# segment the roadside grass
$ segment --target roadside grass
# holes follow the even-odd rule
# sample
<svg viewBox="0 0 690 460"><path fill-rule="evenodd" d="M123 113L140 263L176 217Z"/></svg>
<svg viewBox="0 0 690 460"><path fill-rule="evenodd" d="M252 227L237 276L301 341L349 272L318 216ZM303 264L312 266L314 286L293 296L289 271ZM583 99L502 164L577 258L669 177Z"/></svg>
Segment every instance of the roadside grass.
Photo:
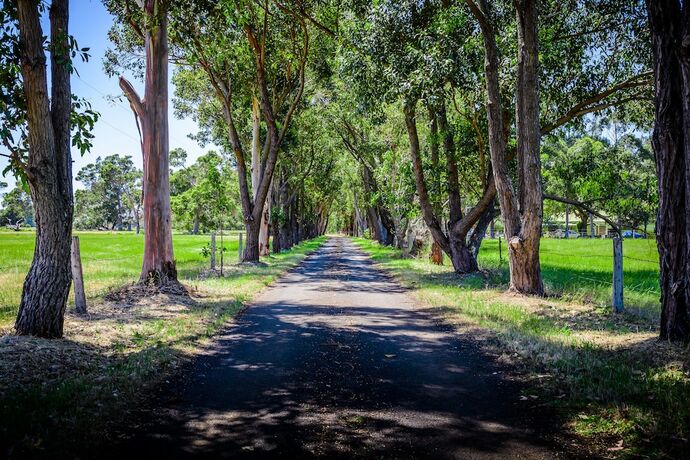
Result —
<svg viewBox="0 0 690 460"><path fill-rule="evenodd" d="M604 307L610 305L612 281L613 251L611 239L559 239L543 238L541 242L540 257L546 290L550 293L566 299L595 304ZM625 239L623 243L624 291L625 299L628 309L653 317L659 315L659 303L660 293L658 281L658 255L655 239ZM499 242L495 239L484 239L479 256L479 263L482 268L497 271L502 282L508 284L507 263L507 247L505 241L502 242L502 264L499 260Z"/></svg>
<svg viewBox="0 0 690 460"><path fill-rule="evenodd" d="M133 232L74 232L79 238L87 299L102 296L110 290L136 280L139 275L143 259L143 234L138 235ZM15 318L21 295L23 281L29 269L33 253L35 232L24 232L0 232L0 329L9 325ZM201 250L210 240L209 235L193 235L173 234L174 248L178 271L181 278L188 279L196 277L208 264L208 260L202 254ZM234 232L224 236L225 251L224 256L226 263L233 264L238 261L238 233ZM70 293L70 302L73 302L73 293ZM219 238L217 243L220 248Z"/></svg>
<svg viewBox="0 0 690 460"><path fill-rule="evenodd" d="M579 438L578 449L592 455L620 458L630 457L675 458L690 449L687 439L690 435L690 354L687 347L657 341L658 317L650 299L656 274L649 266L626 261L626 298L633 312L617 315L610 313L600 281L611 277L611 269L606 273L606 261L588 257L578 260L579 251L591 257L597 251L580 241L555 244L544 240L544 255L541 260L545 282L551 296L544 299L507 294L507 267L498 265L498 256L492 268L492 240L480 255L480 264L486 271L475 275L461 276L454 274L451 267L432 265L425 256L406 259L399 250L383 247L369 240L354 238L355 242L380 265L413 291L422 302L441 311L448 321L464 325L485 346L507 361L522 366L537 398L535 403L552 405L562 414L568 430ZM626 240L627 254L648 254L645 247L637 248ZM560 256L564 244L577 243L568 249L569 257ZM639 299L644 304L636 309L632 299ZM586 271L586 277L577 277Z"/></svg>
<svg viewBox="0 0 690 460"><path fill-rule="evenodd" d="M207 237L188 237L175 235L176 253L187 277L180 280L190 289L190 297L159 294L147 296L124 294L113 301L91 296L88 316L81 317L68 310L65 323L65 337L59 341L0 334L0 457L11 453L13 457L52 458L87 452L108 435L110 423L121 421L122 415L142 401L149 389L170 378L176 370L196 354L202 352L209 339L228 323L256 294L325 241L325 237L307 241L287 252L263 258L261 265L240 265L228 263L224 277L206 277L204 270L208 262L195 252ZM126 270L134 270L133 275L122 279L127 282L136 281L140 256L124 239L130 237L99 235L91 241L87 235L87 254L118 259L126 251L138 259ZM105 286L116 286L112 268L93 271Z"/></svg>

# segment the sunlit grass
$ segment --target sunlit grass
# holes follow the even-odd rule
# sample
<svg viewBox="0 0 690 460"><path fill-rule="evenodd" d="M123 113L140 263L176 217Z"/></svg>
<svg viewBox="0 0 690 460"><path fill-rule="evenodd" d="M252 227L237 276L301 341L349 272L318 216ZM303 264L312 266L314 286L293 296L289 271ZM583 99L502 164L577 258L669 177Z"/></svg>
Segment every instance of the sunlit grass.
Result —
<svg viewBox="0 0 690 460"><path fill-rule="evenodd" d="M125 300L123 305L93 297L89 316L67 315L64 340L53 340L16 336L0 336L0 420L12 422L0 425L0 443L9 442L18 458L49 458L66 456L97 445L110 424L118 421L135 406L147 389L154 388L192 357L255 296L266 286L324 242L326 237L306 241L283 253L266 257L260 265L237 265L237 240L229 242L236 255L226 267L224 277L197 277L208 264L199 251L209 237L176 235L175 244L183 281L192 291L191 297L172 297L161 294ZM102 263L91 264L92 279L100 279L107 285L117 286L118 279L128 283L137 279L141 248L135 235L92 234L80 234L85 243L82 247L88 255L113 259L125 259L119 269ZM30 374L22 364L31 361ZM101 452L95 451L85 457L97 457ZM17 246L28 245L20 237ZM64 372L57 378L54 371ZM20 383L17 375L27 380ZM119 270L127 271L121 278Z"/></svg>
<svg viewBox="0 0 690 460"><path fill-rule="evenodd" d="M613 256L612 239L541 239L540 259L545 286L548 292L573 299L609 305L611 296ZM659 314L658 253L654 239L625 239L623 245L624 289L625 301L629 308L633 308L653 314ZM498 240L488 239L483 242L479 257L479 263L483 268L500 270L502 282L507 282L507 247L502 241L502 264L499 260Z"/></svg>
<svg viewBox="0 0 690 460"><path fill-rule="evenodd" d="M439 267L430 263L425 254L417 258L405 258L400 251L384 247L365 239L354 240L385 269L391 272L405 285L414 288L415 295L426 304L439 309L451 321L457 321L490 331L488 345L508 357L518 356L535 375L542 375L536 389L551 404L563 412L571 430L584 438L583 444L600 453L612 444L622 443L616 456L674 456L683 449L690 432L690 376L687 369L689 355L687 347L657 342L659 301L657 254L652 240L625 240L625 270L627 314L615 315L610 312L611 240L543 240L541 260L545 284L549 293L557 296L544 299L507 295L507 264L503 245L504 262L499 264L497 240L488 240L480 253L480 264L485 271L481 274L458 276L447 266Z"/></svg>
<svg viewBox="0 0 690 460"><path fill-rule="evenodd" d="M98 297L112 289L137 280L139 276L143 259L143 234L138 235L133 232L75 232L80 238L81 253L87 299ZM0 327L12 321L16 313L21 296L22 285L31 263L34 245L34 232L8 232L2 231L0 235ZM195 279L203 269L208 268L209 260L203 256L202 249L210 240L210 235L191 235L175 234L173 237L175 257L180 278L187 282ZM224 236L224 260L226 265L236 264L238 260L238 232L233 232ZM217 238L217 244L220 249L220 238ZM72 293L69 302L73 302ZM218 256L217 265L221 264ZM249 272L245 276L252 277Z"/></svg>

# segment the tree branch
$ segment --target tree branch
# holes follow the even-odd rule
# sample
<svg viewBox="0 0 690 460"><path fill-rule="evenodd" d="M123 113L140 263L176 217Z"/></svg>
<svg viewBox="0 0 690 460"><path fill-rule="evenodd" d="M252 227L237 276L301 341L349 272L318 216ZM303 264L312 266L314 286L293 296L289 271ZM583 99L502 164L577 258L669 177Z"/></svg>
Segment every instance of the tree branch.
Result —
<svg viewBox="0 0 690 460"><path fill-rule="evenodd" d="M609 218L598 212L594 210L585 204L579 201L557 196L548 194L544 194L543 198L563 203L572 205L583 209L591 214L600 218L613 227L614 231L622 238L622 234L619 225L613 221Z"/></svg>
<svg viewBox="0 0 690 460"><path fill-rule="evenodd" d="M143 118L145 114L145 101L141 99L136 91L129 81L122 76L120 76L119 81L119 86L123 91L125 96L128 100L132 109L136 116Z"/></svg>
<svg viewBox="0 0 690 460"><path fill-rule="evenodd" d="M541 128L541 134L544 135L567 123L580 116L602 110L634 100L638 100L642 98L642 92L635 95L621 100L598 104L614 94L623 90L640 87L651 84L652 72L645 72L615 85L601 92L587 98L575 105L567 111L559 118L552 123L546 125Z"/></svg>

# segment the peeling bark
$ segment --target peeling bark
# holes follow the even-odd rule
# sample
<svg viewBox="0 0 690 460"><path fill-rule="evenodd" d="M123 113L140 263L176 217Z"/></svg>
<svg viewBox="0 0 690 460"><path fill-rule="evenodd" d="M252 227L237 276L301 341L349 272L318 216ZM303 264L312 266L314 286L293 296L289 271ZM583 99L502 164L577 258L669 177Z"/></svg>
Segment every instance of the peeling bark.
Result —
<svg viewBox="0 0 690 460"><path fill-rule="evenodd" d="M141 98L127 80L120 76L120 85L131 106L141 130L143 163L143 211L144 233L144 257L140 281L161 284L177 280L177 271L173 252L169 176L168 79L168 56L167 13L164 2L157 0L145 0L143 7L148 19L144 37L146 61L145 82L145 99Z"/></svg>

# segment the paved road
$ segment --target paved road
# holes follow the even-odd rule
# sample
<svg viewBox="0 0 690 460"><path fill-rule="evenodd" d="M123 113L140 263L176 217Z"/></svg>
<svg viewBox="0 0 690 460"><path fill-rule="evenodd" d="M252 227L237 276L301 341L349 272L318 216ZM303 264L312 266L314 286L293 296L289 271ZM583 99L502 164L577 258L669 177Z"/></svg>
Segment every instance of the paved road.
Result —
<svg viewBox="0 0 690 460"><path fill-rule="evenodd" d="M502 369L472 343L438 321L430 313L419 308L402 288L373 266L366 256L345 238L334 238L266 292L216 341L207 354L196 360L181 380L171 385L170 393L125 444L110 452L134 454L138 457L193 456L244 458L553 458L557 455L543 434L550 421L530 415L525 402L520 401L520 385L503 377Z"/></svg>

